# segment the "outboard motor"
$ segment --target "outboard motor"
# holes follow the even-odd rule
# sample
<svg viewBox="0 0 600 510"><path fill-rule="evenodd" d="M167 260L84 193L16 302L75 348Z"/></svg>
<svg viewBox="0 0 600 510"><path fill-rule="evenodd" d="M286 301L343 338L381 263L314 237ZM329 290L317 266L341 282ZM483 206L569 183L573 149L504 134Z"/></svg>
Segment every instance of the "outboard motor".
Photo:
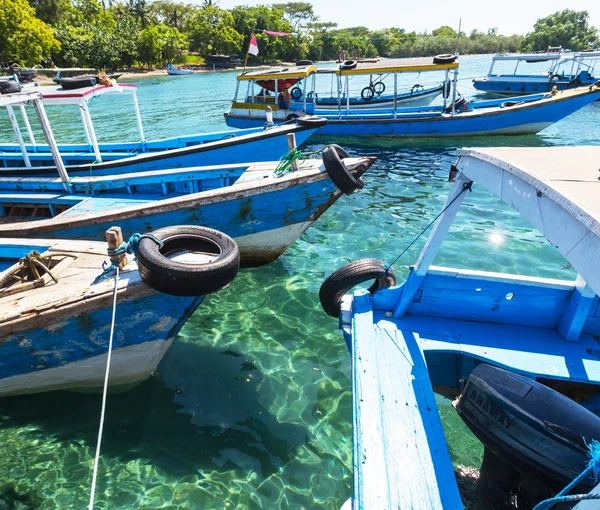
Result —
<svg viewBox="0 0 600 510"><path fill-rule="evenodd" d="M600 418L574 401L542 384L525 377L491 365L479 364L470 375L461 394L453 404L459 415L470 429L486 447L486 456L492 453L524 475L532 475L555 490L560 490L580 474L587 466L589 450L588 446L593 439L600 440ZM597 484L591 476L587 476L578 486L579 491L588 492Z"/></svg>

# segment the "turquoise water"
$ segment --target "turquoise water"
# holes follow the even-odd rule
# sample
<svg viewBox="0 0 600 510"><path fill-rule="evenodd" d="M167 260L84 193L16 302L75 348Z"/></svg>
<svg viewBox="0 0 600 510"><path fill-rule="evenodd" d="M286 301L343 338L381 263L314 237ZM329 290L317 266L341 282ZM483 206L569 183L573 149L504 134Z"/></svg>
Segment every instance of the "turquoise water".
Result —
<svg viewBox="0 0 600 510"><path fill-rule="evenodd" d="M594 103L537 136L444 140L342 140L352 154L379 156L379 160L365 178L367 185L362 192L340 199L280 260L265 267L243 271L228 289L208 298L187 324L163 360L156 375L129 392L109 396L97 491L96 508L243 509L336 509L352 494L350 361L336 321L322 313L317 299L320 282L337 267L356 258L375 257L390 261L437 214L450 187L446 180L457 146L510 145L532 146L599 144L600 103ZM87 507L100 408L100 396L61 392L0 400L0 497L23 509L83 508ZM552 246L510 209L475 184L435 264L558 278L574 278L574 272ZM203 101L230 100L236 85L234 72L171 78L140 78L139 100L149 138L225 128L222 115L227 104ZM100 140L135 139L135 123L127 100L99 98L91 105ZM477 467L481 459L481 447L457 418L448 401L438 400L454 463ZM48 109L59 140L76 140L75 107ZM489 57L463 57L461 79L484 74L489 66ZM397 264L399 280L406 275L405 265L414 263L424 242L423 238ZM12 140L2 113L0 140ZM474 93L467 78L460 85L466 96ZM309 151L323 145L311 144Z"/></svg>

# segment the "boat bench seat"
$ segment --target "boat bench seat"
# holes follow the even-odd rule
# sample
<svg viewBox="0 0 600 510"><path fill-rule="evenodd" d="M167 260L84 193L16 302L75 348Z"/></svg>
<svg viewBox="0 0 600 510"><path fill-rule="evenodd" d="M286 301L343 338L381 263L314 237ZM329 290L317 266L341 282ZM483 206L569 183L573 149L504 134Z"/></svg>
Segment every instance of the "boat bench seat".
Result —
<svg viewBox="0 0 600 510"><path fill-rule="evenodd" d="M410 335L404 336L401 331L379 327L374 324L370 295L362 290L354 293L354 307L352 345L352 366L355 502L354 508L381 508L392 509L407 508L457 510L463 508L426 364L415 339Z"/></svg>

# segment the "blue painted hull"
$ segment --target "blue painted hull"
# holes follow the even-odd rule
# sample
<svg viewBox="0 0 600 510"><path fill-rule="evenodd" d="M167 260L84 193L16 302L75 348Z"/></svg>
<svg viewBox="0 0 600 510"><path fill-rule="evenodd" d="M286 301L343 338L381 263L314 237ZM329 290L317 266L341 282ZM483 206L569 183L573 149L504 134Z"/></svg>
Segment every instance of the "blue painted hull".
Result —
<svg viewBox="0 0 600 510"><path fill-rule="evenodd" d="M570 80L549 80L544 77L534 78L536 77L524 77L523 81L513 80L503 80L497 79L489 80L485 78L473 80L473 87L478 90L490 93L513 96L531 94L551 92L555 86L558 90L566 90L588 85L593 85L598 79L584 80L576 84Z"/></svg>
<svg viewBox="0 0 600 510"><path fill-rule="evenodd" d="M397 119L389 112L355 112L348 114L342 114L341 118L332 114L319 114L329 120L326 126L320 130L319 135L330 136L387 136L410 137L451 136L471 136L501 134L509 135L536 133L594 101L600 98L600 88L591 92L558 99L548 99L505 108L492 107L478 108L478 102L472 103L474 111L459 113L452 117L448 114L443 115L438 111L424 109L420 112L403 113L400 109ZM256 121L245 118L228 116L227 121L228 125L242 128L254 125Z"/></svg>
<svg viewBox="0 0 600 510"><path fill-rule="evenodd" d="M43 371L60 368L60 376L49 376L55 380L38 386L30 382L29 389L16 394L31 393L56 389L87 389L101 387L105 357L99 358L107 353L112 310L112 302L89 313L69 318L59 317L57 321L2 339L0 362L0 396L30 375L40 376ZM151 349L157 353L164 353L185 322L202 302L205 297L182 297L153 293L140 299L122 300L118 302L113 349L113 364L120 363L119 357L130 357L134 360L135 352ZM141 381L132 374L129 382L125 376L119 378L130 385ZM52 387L63 377L72 381L57 387ZM169 328L159 327L167 323ZM88 366L84 369L80 368L83 364Z"/></svg>
<svg viewBox="0 0 600 510"><path fill-rule="evenodd" d="M295 132L297 146L303 143L314 133L316 128L301 127L280 131L263 131L263 122L247 132L232 131L155 141L144 145L131 143L100 144L104 162L92 165L95 175L105 175L111 173L126 173L168 168L277 160L288 151L287 132ZM65 164L74 172L80 170L89 172L95 157L88 145L63 145L59 147ZM24 164L18 145L0 145L0 168L23 168ZM54 167L54 162L47 146L38 146L37 152L28 153L33 167ZM109 172L104 173L104 168L110 168Z"/></svg>

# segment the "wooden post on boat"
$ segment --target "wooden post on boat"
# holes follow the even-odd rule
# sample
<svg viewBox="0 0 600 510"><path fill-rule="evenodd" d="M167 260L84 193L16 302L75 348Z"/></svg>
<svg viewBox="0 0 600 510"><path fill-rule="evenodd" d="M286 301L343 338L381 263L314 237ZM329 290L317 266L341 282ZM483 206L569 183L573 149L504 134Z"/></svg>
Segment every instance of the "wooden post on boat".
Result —
<svg viewBox="0 0 600 510"><path fill-rule="evenodd" d="M116 249L120 247L123 242L123 237L121 227L117 226L113 226L108 230L106 231L105 235L109 248ZM110 257L110 259L113 264L118 265L119 269L123 269L128 263L127 256L126 254L122 255L118 255Z"/></svg>
<svg viewBox="0 0 600 510"><path fill-rule="evenodd" d="M295 151L296 147L296 142L295 133L288 133L287 136L288 148L290 152ZM291 164L293 171L297 171L298 169L298 165L297 160L294 159Z"/></svg>

